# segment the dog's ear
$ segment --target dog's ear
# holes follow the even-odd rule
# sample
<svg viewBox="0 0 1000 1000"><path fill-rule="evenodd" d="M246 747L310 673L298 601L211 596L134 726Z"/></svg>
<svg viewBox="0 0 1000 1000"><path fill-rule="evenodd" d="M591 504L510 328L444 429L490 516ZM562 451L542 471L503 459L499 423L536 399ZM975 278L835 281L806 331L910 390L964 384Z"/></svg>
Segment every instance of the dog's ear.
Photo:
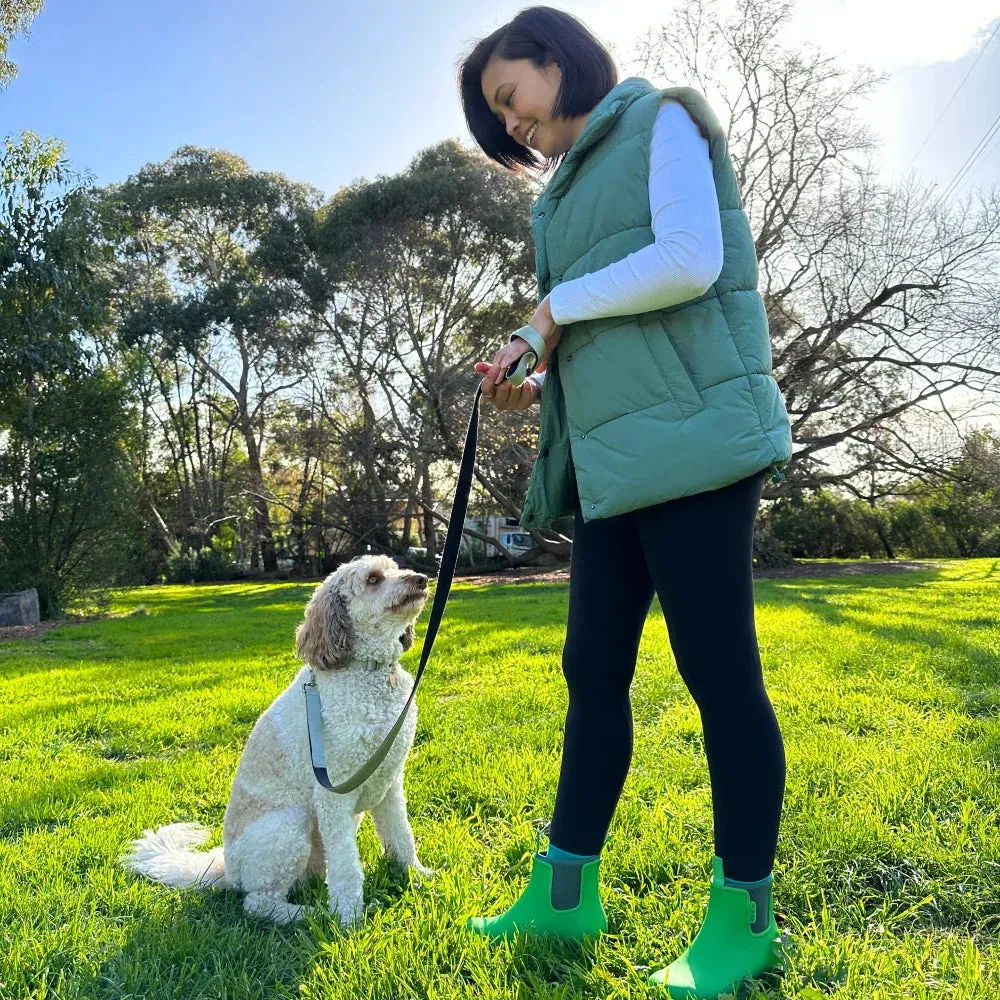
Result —
<svg viewBox="0 0 1000 1000"><path fill-rule="evenodd" d="M349 659L353 645L353 631L344 596L321 585L314 593L306 608L304 620L296 631L296 653L299 658L318 669L331 669L341 666Z"/></svg>
<svg viewBox="0 0 1000 1000"><path fill-rule="evenodd" d="M402 646L404 652L408 650L413 646L415 639L415 630L413 624L411 623L406 625L404 632L400 635L399 640Z"/></svg>
<svg viewBox="0 0 1000 1000"><path fill-rule="evenodd" d="M331 595L327 603L324 620L324 628L328 649L326 666L330 668L343 665L350 658L354 644L353 627L348 612L345 598L338 592Z"/></svg>

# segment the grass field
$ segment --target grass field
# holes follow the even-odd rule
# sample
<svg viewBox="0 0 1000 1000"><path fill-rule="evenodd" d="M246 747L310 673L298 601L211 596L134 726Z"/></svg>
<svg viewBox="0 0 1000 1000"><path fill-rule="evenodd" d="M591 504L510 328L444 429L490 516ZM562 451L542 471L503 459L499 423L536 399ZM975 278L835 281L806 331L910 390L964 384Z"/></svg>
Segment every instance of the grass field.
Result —
<svg viewBox="0 0 1000 1000"><path fill-rule="evenodd" d="M383 862L369 821L360 830L370 914L360 930L345 935L321 911L300 927L275 928L244 915L237 892L177 892L125 874L116 859L142 828L185 819L204 822L218 844L228 789L244 740L256 718L295 672L291 638L311 586L290 584L147 588L118 595L113 611L148 613L50 631L38 639L0 643L0 998L322 998L344 1000L656 997L645 976L677 955L701 921L712 852L710 798L698 716L675 672L662 617L655 602L644 635L634 693L637 751L602 866L610 934L587 948L528 940L498 946L465 933L463 919L507 906L525 882L538 829L550 814L558 768L565 697L560 656L568 589L560 584L457 585L421 691L418 733L406 775L411 817L422 861L438 871L428 886L412 887ZM756 590L760 650L786 743L789 781L775 884L779 926L793 938L788 971L744 995L792 998L995 998L1000 995L1000 624L1000 563L943 561L923 572L838 579L758 580ZM314 880L296 898L324 904L326 887ZM414 670L420 641L404 660Z"/></svg>

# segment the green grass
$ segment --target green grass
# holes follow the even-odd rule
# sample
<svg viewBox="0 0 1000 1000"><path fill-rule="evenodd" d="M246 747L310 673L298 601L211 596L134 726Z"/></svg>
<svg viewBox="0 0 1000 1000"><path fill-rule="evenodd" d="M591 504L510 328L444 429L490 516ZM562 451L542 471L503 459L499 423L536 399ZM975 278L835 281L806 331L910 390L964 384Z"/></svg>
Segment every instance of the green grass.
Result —
<svg viewBox="0 0 1000 1000"><path fill-rule="evenodd" d="M311 586L286 584L147 588L118 595L117 613L144 605L151 613L56 630L39 639L0 645L0 998L354 998L655 997L644 985L647 971L673 959L700 923L712 850L710 800L698 715L676 674L663 620L655 603L643 639L634 694L637 751L604 857L604 895L612 932L592 947L532 942L496 945L463 932L464 917L505 907L525 883L537 829L551 814L566 697L559 666L568 590L555 584L456 585L421 691L418 733L406 774L410 811L421 859L439 872L429 885L414 888L381 860L370 822L360 831L370 914L359 931L344 935L321 911L304 926L278 929L244 915L238 892L182 893L130 876L116 862L129 839L160 823L197 819L211 828L217 844L231 777L251 724L295 672L291 638ZM1000 995L1000 834L998 830L1000 639L997 616L1000 563L976 559L909 574L756 582L757 618L762 657L787 746L788 786L776 877L778 923L795 941L785 977L766 979L751 996L813 998L994 998ZM297 898L323 904L326 890L316 879ZM404 659L415 669L419 644Z"/></svg>

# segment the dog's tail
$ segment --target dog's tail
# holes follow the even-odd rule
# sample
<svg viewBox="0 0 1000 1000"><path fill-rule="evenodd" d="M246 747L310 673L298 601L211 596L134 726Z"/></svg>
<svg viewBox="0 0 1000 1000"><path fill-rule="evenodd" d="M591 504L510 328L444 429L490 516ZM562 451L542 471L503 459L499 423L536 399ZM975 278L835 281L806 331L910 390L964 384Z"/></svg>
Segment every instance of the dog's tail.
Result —
<svg viewBox="0 0 1000 1000"><path fill-rule="evenodd" d="M222 847L206 851L191 850L208 839L209 831L196 823L176 823L159 827L156 831L145 830L142 837L132 842L132 850L122 858L125 867L171 887L226 888L227 884Z"/></svg>

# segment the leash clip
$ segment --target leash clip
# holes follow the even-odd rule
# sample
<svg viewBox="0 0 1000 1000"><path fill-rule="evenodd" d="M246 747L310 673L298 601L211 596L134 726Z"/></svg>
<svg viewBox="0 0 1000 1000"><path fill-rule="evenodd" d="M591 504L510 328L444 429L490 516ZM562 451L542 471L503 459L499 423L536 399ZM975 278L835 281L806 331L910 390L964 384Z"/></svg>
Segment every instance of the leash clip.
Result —
<svg viewBox="0 0 1000 1000"><path fill-rule="evenodd" d="M309 673L309 680L303 684L306 704L306 719L311 765L315 776L320 785L328 789L332 787L326 767L325 748L324 743L321 703L314 671L310 666Z"/></svg>

